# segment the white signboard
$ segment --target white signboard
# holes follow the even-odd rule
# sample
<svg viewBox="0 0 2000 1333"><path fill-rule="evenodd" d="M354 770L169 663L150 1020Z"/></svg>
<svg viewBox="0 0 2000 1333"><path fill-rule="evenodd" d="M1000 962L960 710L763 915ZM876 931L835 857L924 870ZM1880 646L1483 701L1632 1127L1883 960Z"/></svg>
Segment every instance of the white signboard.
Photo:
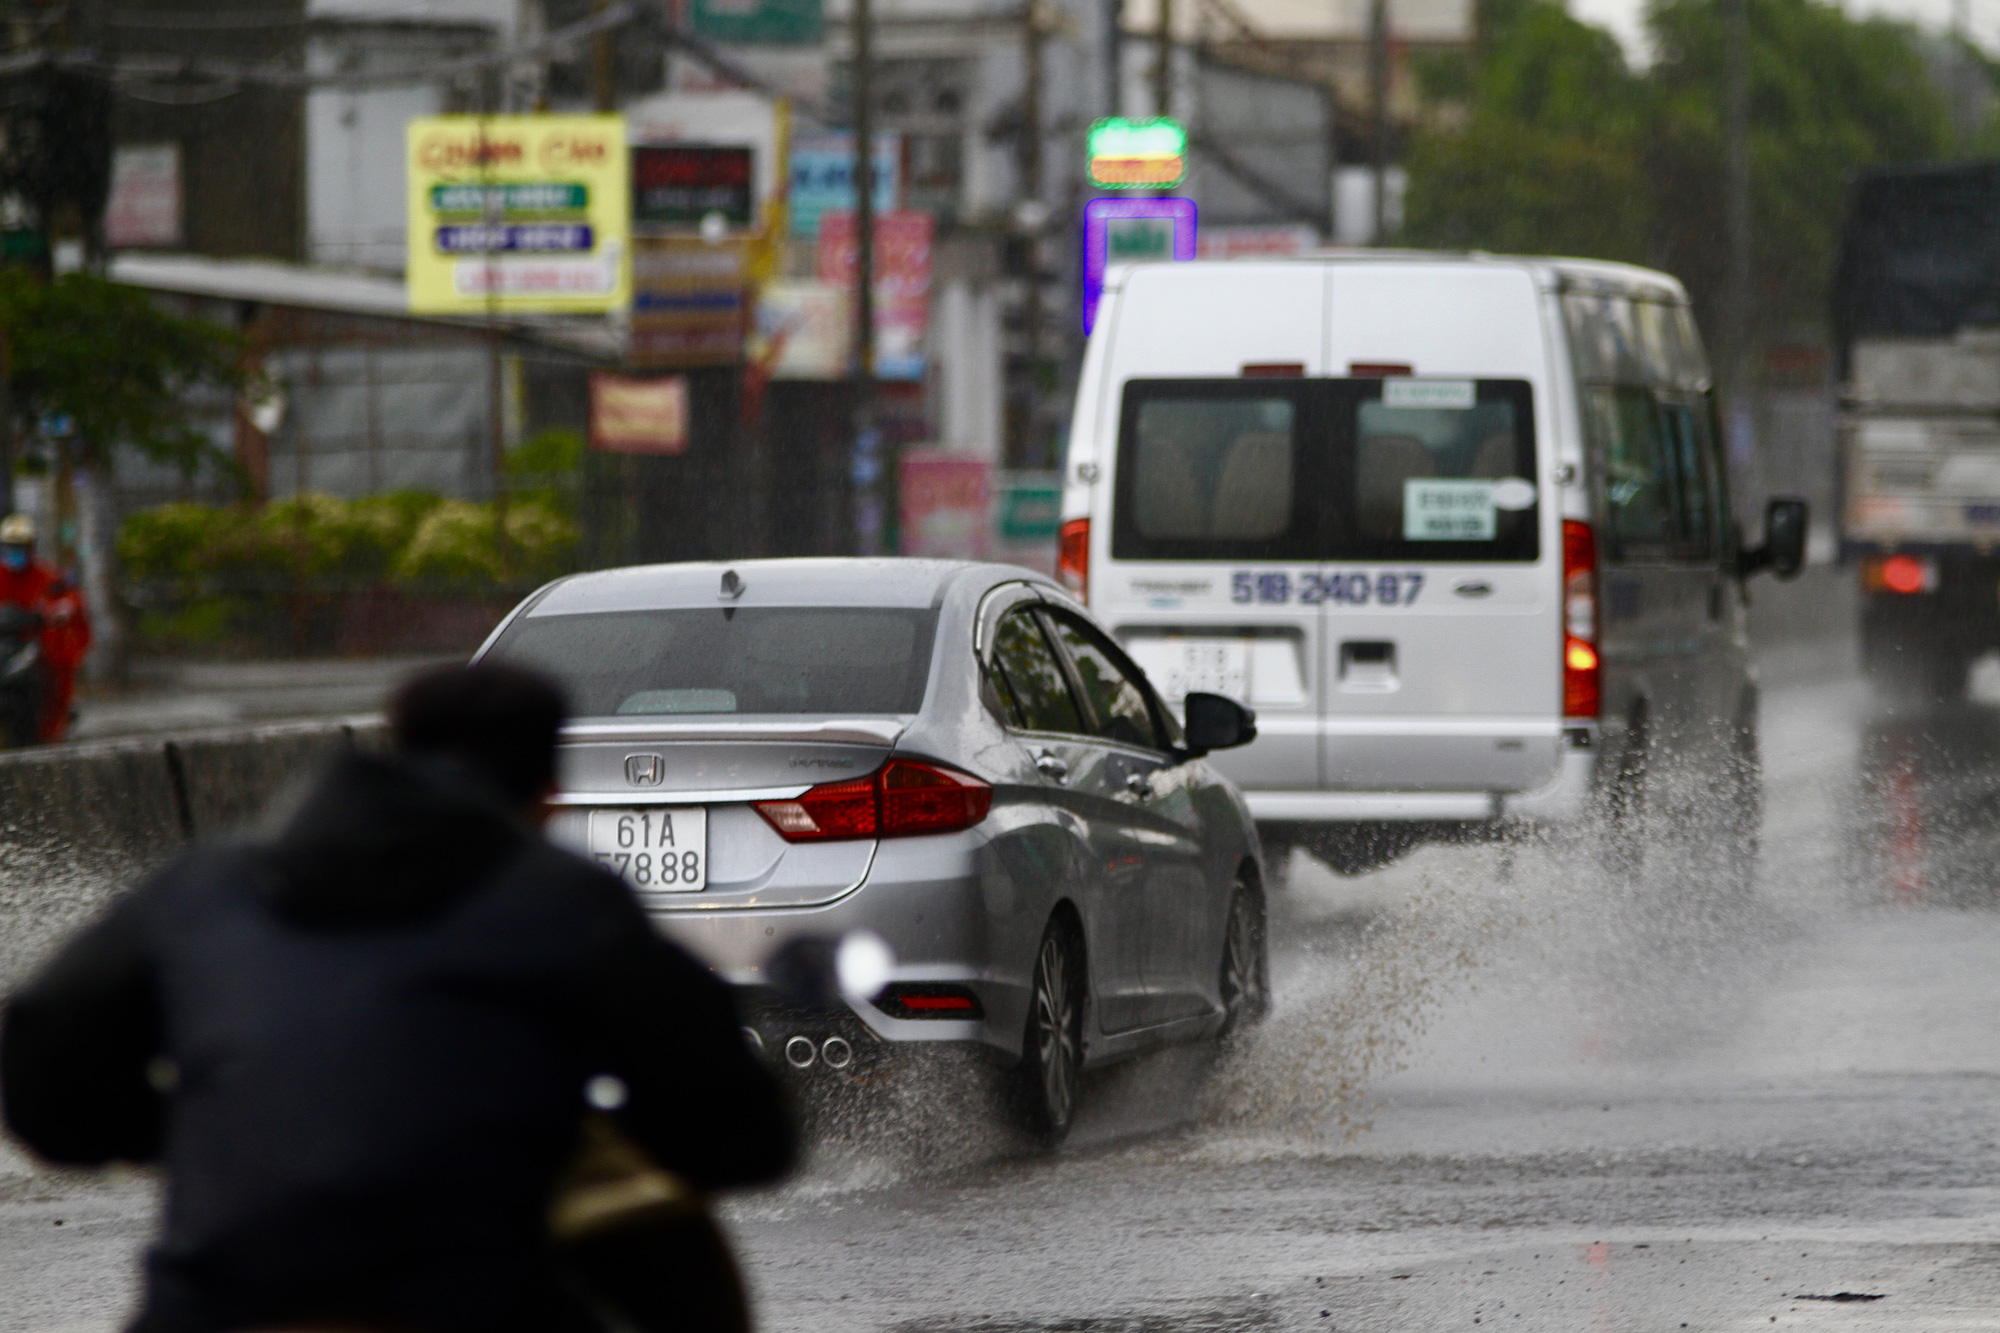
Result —
<svg viewBox="0 0 2000 1333"><path fill-rule="evenodd" d="M1383 403L1385 407L1397 409L1431 409L1468 410L1476 405L1476 386L1471 380L1427 380L1393 377L1383 381Z"/></svg>
<svg viewBox="0 0 2000 1333"><path fill-rule="evenodd" d="M110 190L103 220L105 244L112 249L145 247L176 248L182 244L180 153L178 144L121 145L114 150Z"/></svg>
<svg viewBox="0 0 2000 1333"><path fill-rule="evenodd" d="M1404 539L1411 541L1492 541L1496 535L1496 508L1493 491L1498 483L1490 479L1411 479L1404 482Z"/></svg>

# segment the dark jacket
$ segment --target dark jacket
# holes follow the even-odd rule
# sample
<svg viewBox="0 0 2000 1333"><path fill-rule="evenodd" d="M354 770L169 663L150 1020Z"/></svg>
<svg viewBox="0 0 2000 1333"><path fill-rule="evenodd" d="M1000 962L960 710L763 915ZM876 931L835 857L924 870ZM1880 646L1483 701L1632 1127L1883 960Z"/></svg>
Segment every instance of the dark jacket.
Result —
<svg viewBox="0 0 2000 1333"><path fill-rule="evenodd" d="M199 848L153 876L73 941L8 1005L0 1025L0 1090L10 1128L52 1162L162 1161L168 1176L163 1233L149 1256L142 1329L194 1333L320 1320L437 1330L556 1329L570 1320L548 1253L546 1217L555 1181L576 1146L585 1083L608 1073L625 1085L619 1124L659 1162L705 1188L771 1180L791 1165L794 1138L774 1081L746 1047L725 986L656 933L619 879L545 841L456 771L352 754L332 766L277 841Z"/></svg>

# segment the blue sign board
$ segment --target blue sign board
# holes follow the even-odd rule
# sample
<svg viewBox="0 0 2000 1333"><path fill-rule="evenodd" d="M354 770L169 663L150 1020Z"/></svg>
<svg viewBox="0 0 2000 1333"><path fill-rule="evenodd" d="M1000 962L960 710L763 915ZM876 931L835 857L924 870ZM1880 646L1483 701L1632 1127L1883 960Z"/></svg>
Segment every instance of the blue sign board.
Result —
<svg viewBox="0 0 2000 1333"><path fill-rule="evenodd" d="M1083 244L1083 322L1086 335L1091 331L1102 294L1106 271L1111 264L1146 262L1185 262L1196 257L1197 208L1194 200L1177 197L1150 197L1142 198L1094 198L1085 205Z"/></svg>
<svg viewBox="0 0 2000 1333"><path fill-rule="evenodd" d="M790 148L789 232L796 237L817 237L821 215L830 211L852 211L856 205L854 181L854 141L851 133L797 135ZM900 195L901 175L900 136L892 132L874 135L874 208L877 216L895 210Z"/></svg>

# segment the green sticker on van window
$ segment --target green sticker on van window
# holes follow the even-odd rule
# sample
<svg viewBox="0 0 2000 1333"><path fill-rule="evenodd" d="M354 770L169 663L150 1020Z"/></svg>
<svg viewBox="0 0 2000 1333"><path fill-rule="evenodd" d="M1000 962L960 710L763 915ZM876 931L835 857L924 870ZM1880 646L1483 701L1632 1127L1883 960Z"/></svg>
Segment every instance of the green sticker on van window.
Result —
<svg viewBox="0 0 2000 1333"><path fill-rule="evenodd" d="M1476 402L1476 384L1470 380L1426 380L1394 377L1384 380L1382 399L1385 406L1392 408L1442 409L1465 410L1473 408Z"/></svg>
<svg viewBox="0 0 2000 1333"><path fill-rule="evenodd" d="M1406 479L1404 483L1404 539L1411 541L1492 541L1496 533L1495 487L1502 483L1492 479L1424 479Z"/></svg>

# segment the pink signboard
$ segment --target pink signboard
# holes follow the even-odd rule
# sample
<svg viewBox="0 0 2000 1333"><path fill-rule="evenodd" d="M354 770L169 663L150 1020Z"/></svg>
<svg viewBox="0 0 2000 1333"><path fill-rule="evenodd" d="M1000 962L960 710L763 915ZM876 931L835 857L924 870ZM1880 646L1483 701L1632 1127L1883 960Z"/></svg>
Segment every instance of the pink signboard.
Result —
<svg viewBox="0 0 2000 1333"><path fill-rule="evenodd" d="M927 326L934 221L928 212L901 210L877 215L874 226L874 292L875 366L877 379L921 380L925 371L924 345ZM824 213L820 223L817 257L817 278L850 289L854 282L857 237L853 213L842 211Z"/></svg>
<svg viewBox="0 0 2000 1333"><path fill-rule="evenodd" d="M982 559L986 556L990 529L991 467L984 459L944 450L922 449L903 453L900 468L900 545L902 555L941 558Z"/></svg>

